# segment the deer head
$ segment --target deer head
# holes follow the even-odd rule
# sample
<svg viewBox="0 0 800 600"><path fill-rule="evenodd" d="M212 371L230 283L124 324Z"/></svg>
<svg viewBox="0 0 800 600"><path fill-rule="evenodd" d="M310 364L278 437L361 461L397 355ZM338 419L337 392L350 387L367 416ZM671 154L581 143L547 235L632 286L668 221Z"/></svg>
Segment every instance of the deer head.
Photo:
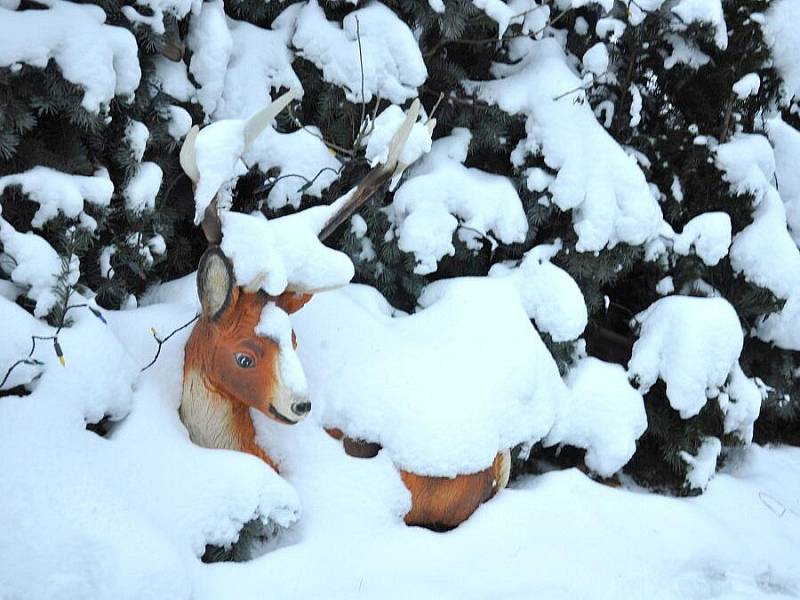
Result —
<svg viewBox="0 0 800 600"><path fill-rule="evenodd" d="M310 410L311 405L304 391L300 391L284 382L280 366L282 349L279 341L257 335L255 331L264 310L282 310L289 314L298 310L310 299L312 295L287 291L274 298L262 292L246 292L235 284L232 267L229 261L218 247L211 247L202 256L197 275L198 293L202 308L201 316L194 328L186 349L186 366L202 376L202 380L209 390L231 403L238 403L258 410L267 416L282 423L293 424L304 418Z"/></svg>
<svg viewBox="0 0 800 600"><path fill-rule="evenodd" d="M262 291L237 287L232 264L220 248L223 227L218 211L218 201L216 196L205 209L201 225L209 245L200 262L197 274L197 286L202 312L187 343L184 367L184 388L180 414L193 440L204 446L223 447L251 452L269 460L254 443L254 431L249 415L250 407L285 425L297 423L309 413L311 404L304 390L286 381L282 366L282 352L292 352L296 342L292 331L290 349L285 342L258 335L256 329L265 311L283 310L288 315L298 310L311 299L314 290L292 289L292 281L279 296L271 296ZM395 136L387 162L372 169L355 189L332 204L319 226L319 239L324 239L378 189L405 166L399 162L400 151L417 119L420 104L416 100L404 124ZM243 138L242 153L295 95L291 90L276 100L266 109L241 123ZM199 130L196 126L188 134L180 154L181 166L197 188L202 176L196 162L195 145Z"/></svg>

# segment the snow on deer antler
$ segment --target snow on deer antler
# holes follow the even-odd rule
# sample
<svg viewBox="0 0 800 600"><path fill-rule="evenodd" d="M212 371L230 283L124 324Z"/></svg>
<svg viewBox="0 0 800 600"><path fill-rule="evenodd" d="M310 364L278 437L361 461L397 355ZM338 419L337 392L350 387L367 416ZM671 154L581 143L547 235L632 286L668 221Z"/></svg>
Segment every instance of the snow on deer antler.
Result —
<svg viewBox="0 0 800 600"><path fill-rule="evenodd" d="M430 148L430 137L436 122L432 118L426 124L417 123L421 105L416 99L389 142L385 161L374 166L357 186L328 206L314 207L293 215L269 221L259 215L247 215L220 210L225 205L220 195L231 180L245 171L241 158L249 146L283 108L299 95L299 90L293 89L275 100L271 105L247 120L229 120L219 121L200 130L196 125L187 136L180 155L181 165L195 186L196 222L201 224L209 244L219 246L232 263L237 283L249 291L261 289L272 296L288 290L311 292L345 285L353 277L353 266L346 256L325 246L321 243L379 189L390 180L395 184L407 166ZM413 148L405 147L410 137L414 138Z"/></svg>
<svg viewBox="0 0 800 600"><path fill-rule="evenodd" d="M286 106L300 95L300 88L292 88L258 113L245 120L228 119L215 122L201 130L197 125L193 126L186 138L180 152L180 164L186 174L193 182L196 208L195 223L199 224L202 219L204 231L207 236L212 235L213 240L209 238L209 243L219 244L218 233L214 228L217 198L221 190L230 180L246 172L241 158L259 135Z"/></svg>

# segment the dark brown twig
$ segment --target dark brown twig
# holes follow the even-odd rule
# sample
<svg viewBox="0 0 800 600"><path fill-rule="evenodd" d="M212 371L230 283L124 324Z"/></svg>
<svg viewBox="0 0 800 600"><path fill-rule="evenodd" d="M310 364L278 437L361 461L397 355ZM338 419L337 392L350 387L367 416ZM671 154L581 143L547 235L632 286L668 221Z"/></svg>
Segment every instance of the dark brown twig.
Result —
<svg viewBox="0 0 800 600"><path fill-rule="evenodd" d="M159 338L155 329L151 328L151 332L158 345L155 355L151 361L139 371L143 372L153 366L159 357L163 344L180 331L184 329L196 321L201 315L197 314L189 321L170 332L165 338Z"/></svg>
<svg viewBox="0 0 800 600"><path fill-rule="evenodd" d="M309 179L303 175L295 173L284 174L269 180L254 190L254 194L260 194L270 189L281 180L291 178L299 178L306 182L297 189L298 192L303 191L311 187L322 174L327 171L331 171L338 176L342 171L345 165L341 165L339 169L335 169L331 167L324 167L317 172L312 179Z"/></svg>
<svg viewBox="0 0 800 600"><path fill-rule="evenodd" d="M727 141L728 133L730 127L730 123L733 109L735 101L735 94L731 94L731 95L727 102L726 106L726 110L719 136L720 143L724 143Z"/></svg>

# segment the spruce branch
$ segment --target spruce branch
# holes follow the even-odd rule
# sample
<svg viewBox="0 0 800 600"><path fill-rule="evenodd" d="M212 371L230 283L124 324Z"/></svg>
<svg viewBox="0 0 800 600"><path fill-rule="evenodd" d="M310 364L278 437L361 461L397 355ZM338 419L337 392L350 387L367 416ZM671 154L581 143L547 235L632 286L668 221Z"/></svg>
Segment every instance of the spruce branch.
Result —
<svg viewBox="0 0 800 600"><path fill-rule="evenodd" d="M518 33L496 37L477 39L462 39L456 38L450 39L442 38L429 50L424 54L425 58L429 57L435 54L442 46L450 44L469 45L485 45L489 44L502 43L509 40L521 38L534 38L544 32L550 27L557 23L573 10L573 6L560 13L555 18L551 19L542 27L532 32L524 33Z"/></svg>
<svg viewBox="0 0 800 600"><path fill-rule="evenodd" d="M70 304L70 300L75 290L75 286L69 283L69 279L72 272L72 261L80 241L76 234L76 228L71 227L64 242L64 252L61 256L61 269L54 287L56 293L62 301L55 309L56 331L52 336L32 336L32 346L28 356L17 361L9 368L0 384L0 389L5 384L14 368L22 364L35 365L42 365L42 362L32 358L36 345L36 340L52 340L54 351L61 365L66 367L66 360L59 339L59 335L64 327L68 325L68 312L77 308L87 308L106 325L106 321L101 312L85 303Z"/></svg>

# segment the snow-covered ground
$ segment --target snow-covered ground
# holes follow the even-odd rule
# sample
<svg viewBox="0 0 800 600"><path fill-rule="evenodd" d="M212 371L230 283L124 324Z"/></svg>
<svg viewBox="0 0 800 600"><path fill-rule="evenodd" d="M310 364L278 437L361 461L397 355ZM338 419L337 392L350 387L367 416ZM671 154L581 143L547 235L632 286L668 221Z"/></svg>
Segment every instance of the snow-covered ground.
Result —
<svg viewBox="0 0 800 600"><path fill-rule="evenodd" d="M354 464L352 477L336 477L340 487L349 489L347 503L328 504L331 497L341 494L341 489L326 493L309 485L307 492L321 494L313 503L318 519L343 520L347 525L308 528L299 544L279 549L249 564L219 564L201 569L199 598L261 598L270 593L277 597L380 598L722 598L797 598L800 593L800 501L800 449L752 447L714 480L704 496L690 499L668 498L633 489L613 489L594 482L575 469L521 479L484 506L457 530L441 534L388 522L383 528L353 524L354 518L375 503L369 491L373 486L367 469ZM320 466L308 465L306 476L295 476L302 500L307 489L300 483Z"/></svg>
<svg viewBox="0 0 800 600"><path fill-rule="evenodd" d="M280 476L252 455L194 446L179 418L184 347L191 328L177 330L148 370L160 337L189 322L198 310L193 277L167 283L124 311L99 311L89 292L69 315L75 322L58 333L41 319L56 305L56 274L65 270L68 285L79 282L79 258L64 263L45 239L32 231L19 231L0 214L0 236L8 279L0 280L0 378L3 391L26 385L30 395L0 397L0 600L55 599L450 598L800 598L800 448L750 446L725 453L726 465L716 474L721 440L706 437L696 456L684 452L690 486L706 490L699 498L675 498L643 490L624 478L622 487L608 487L573 469L520 477L455 530L440 534L402 524L411 501L397 468L437 477L486 469L508 447L567 444L586 449L586 465L601 475L613 475L629 460L647 424L642 393L661 380L671 406L687 419L718 401L726 430L749 444L762 399L762 384L738 365L745 337L734 308L707 283L707 298L687 298L666 276L659 287L665 296L634 317L639 334L628 369L579 354L563 380L539 333L559 342L578 341L588 323L586 302L575 280L550 260L564 247L560 238L534 247L519 261L494 265L489 276L437 281L422 291L417 313L400 314L374 289L347 284L355 271L347 256L322 245L316 238L337 202L280 219L226 212L228 195L247 164L309 180L305 193L320 198L342 169L313 126L284 134L270 127L256 141L251 120L281 87L303 94L293 61L298 56L313 64L352 101L390 100L360 140L369 163L391 166L397 191L386 211L398 249L413 256L417 273L430 274L454 251L453 236L474 250L490 239L505 245L525 241L529 224L518 191L508 179L466 164L471 133L460 128L432 137L435 121L412 104L408 144L392 149L405 109L428 76L416 33L380 2L365 3L341 22L330 21L316 0L288 7L267 29L226 17L223 1L138 0L152 15L124 6L128 19L163 29L163 15L192 16L187 35L190 64L159 60L151 77L178 102L197 101L210 123L198 135L185 108L170 106L170 135L194 139L197 222L213 198L220 200L224 252L233 262L237 285L277 296L289 289L321 292L291 320L301 346L292 349L289 317L272 305L255 332L279 339L281 355L291 354L295 388L310 391L312 416L292 428L253 413L259 443L280 467ZM504 30L517 23L531 38L510 37L507 64L493 65L493 80L462 82L476 97L524 120L526 136L510 156L532 192L548 192L554 204L571 215L579 251L599 252L621 243L646 246L648 261L695 254L709 267L729 256L733 271L787 301L782 311L756 322L752 333L789 351L800 348L800 184L795 174L799 134L776 116L765 122L765 135L737 132L712 150L732 194L753 197L753 222L734 234L726 212L699 213L678 233L668 225L641 161L613 139L585 100L584 77L608 73L611 55L601 42L578 58L567 53L563 32L545 30L550 8L527 1L472 0ZM0 67L43 66L52 58L67 80L84 88L83 107L91 112L134 93L142 78L133 34L105 23L105 12L95 6L46 0L47 9L16 11L18 0L0 0ZM41 166L0 178L0 190L17 185L38 207L30 226L37 230L61 213L92 232L98 224L83 208L109 206L115 189L106 168L80 177ZM800 87L796 19L799 3L780 0L761 16L787 99ZM165 173L144 158L150 134L145 124L131 120L124 136L140 169L119 192L132 215L152 211ZM626 3L630 26L663 4L685 23L708 23L720 50L729 43L721 0L642 0ZM256 520L271 534L250 562L205 564L200 559L208 545L231 546L246 523ZM348 457L324 426L383 445L372 460ZM667 64L705 65L711 58L675 34ZM300 207L302 189L275 177L266 205ZM762 81L753 72L731 88L740 100L757 93ZM112 278L116 245L108 245L98 260L103 277ZM144 257L165 252L165 239L156 234L140 246ZM642 122L642 93L632 84L631 127ZM557 0L556 7L598 4L610 11L613 0ZM350 224L374 258L364 218ZM86 428L106 417L113 424L104 438ZM596 26L618 36L622 21L604 18ZM23 294L35 303L34 317L14 303ZM677 175L670 191L679 203L684 196ZM540 155L553 173L525 162Z"/></svg>
<svg viewBox="0 0 800 600"><path fill-rule="evenodd" d="M281 464L282 480L255 457L223 450L208 450L192 445L178 417L185 329L165 343L156 365L139 375L136 371L152 359L156 346L150 327L162 335L191 318L196 309L194 280L185 277L151 296L151 307L104 313L108 326L84 309L71 312L77 323L59 335L68 366L59 366L49 341L41 341L35 355L46 363L32 395L0 401L0 532L0 599L33 598L398 598L419 597L442 598L795 598L800 591L800 449L752 446L735 454L699 498L670 498L627 485L616 489L595 482L576 469L522 477L482 507L466 522L448 534L406 527L401 520L410 500L385 449L374 459L349 458L313 416L291 427L258 418L259 441ZM199 561L206 544L232 543L243 522L259 517L274 524L279 532L264 554L251 562L206 564ZM345 319L353 298L375 302L366 289L325 292L295 316L302 349L321 345L309 324L339 307ZM4 301L4 323L13 323L12 340L21 341L31 333L47 334L46 326ZM84 420L97 420L103 413L122 418L105 440L84 429ZM307 367L312 398L321 383Z"/></svg>

